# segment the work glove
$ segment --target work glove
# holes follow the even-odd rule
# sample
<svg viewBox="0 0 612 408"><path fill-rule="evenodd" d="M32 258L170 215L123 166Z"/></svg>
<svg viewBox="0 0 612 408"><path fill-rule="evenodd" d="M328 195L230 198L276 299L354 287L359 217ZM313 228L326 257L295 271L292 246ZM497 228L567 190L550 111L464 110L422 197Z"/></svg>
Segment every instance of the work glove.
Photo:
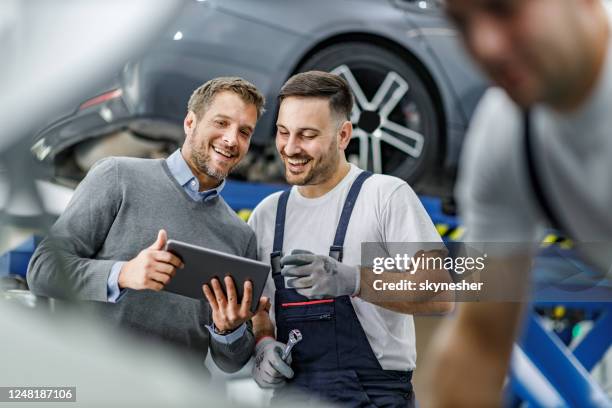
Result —
<svg viewBox="0 0 612 408"><path fill-rule="evenodd" d="M329 256L317 255L305 250L294 250L290 255L284 256L281 260L281 274L287 278L286 283L287 288L295 288L298 293L310 299L332 298L345 295L353 296L359 294L360 280L360 267L346 265Z"/></svg>
<svg viewBox="0 0 612 408"><path fill-rule="evenodd" d="M277 388L283 386L287 378L293 378L294 373L290 366L292 359L291 354L287 357L287 361L284 361L281 356L285 347L283 343L277 341L270 336L259 341L255 348L255 360L252 371L252 375L256 383L262 388Z"/></svg>

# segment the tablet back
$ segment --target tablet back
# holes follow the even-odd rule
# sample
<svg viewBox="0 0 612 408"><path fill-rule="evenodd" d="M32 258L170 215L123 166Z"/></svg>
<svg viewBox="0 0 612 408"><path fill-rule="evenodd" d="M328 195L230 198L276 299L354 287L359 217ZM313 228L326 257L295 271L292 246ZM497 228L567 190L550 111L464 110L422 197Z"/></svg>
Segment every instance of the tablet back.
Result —
<svg viewBox="0 0 612 408"><path fill-rule="evenodd" d="M202 288L203 283L210 283L212 278L218 277L224 291L226 293L224 278L227 274L233 277L238 296L238 303L242 302L244 282L251 280L253 287L253 301L251 309L254 313L257 309L270 269L270 265L250 259L205 248L174 240L168 240L166 250L173 253L179 257L185 265L184 269L177 269L176 273L164 290L197 299L205 299Z"/></svg>

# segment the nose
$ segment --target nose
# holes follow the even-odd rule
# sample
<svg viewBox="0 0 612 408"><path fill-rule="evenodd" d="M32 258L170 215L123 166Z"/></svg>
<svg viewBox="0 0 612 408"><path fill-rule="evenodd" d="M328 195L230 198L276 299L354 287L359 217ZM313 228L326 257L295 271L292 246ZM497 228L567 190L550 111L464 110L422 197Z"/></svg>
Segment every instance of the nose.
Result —
<svg viewBox="0 0 612 408"><path fill-rule="evenodd" d="M237 145L239 134L239 130L238 128L230 127L224 132L222 139L224 143L227 147L233 147Z"/></svg>
<svg viewBox="0 0 612 408"><path fill-rule="evenodd" d="M287 156L293 156L298 154L302 152L302 150L299 144L299 139L293 134L288 137L286 145L284 147L284 151Z"/></svg>

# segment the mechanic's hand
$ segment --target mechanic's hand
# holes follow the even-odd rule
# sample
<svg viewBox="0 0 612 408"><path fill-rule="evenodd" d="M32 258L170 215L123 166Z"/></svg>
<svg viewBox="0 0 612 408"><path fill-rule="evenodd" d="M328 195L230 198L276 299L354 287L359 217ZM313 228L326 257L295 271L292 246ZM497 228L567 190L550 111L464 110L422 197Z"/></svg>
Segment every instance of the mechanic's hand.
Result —
<svg viewBox="0 0 612 408"><path fill-rule="evenodd" d="M312 299L332 298L344 295L357 295L359 291L360 279L360 267L343 264L328 256L314 254L304 250L294 250L290 255L284 256L281 260L281 274L288 278L286 284L288 288L295 288L299 294Z"/></svg>
<svg viewBox="0 0 612 408"><path fill-rule="evenodd" d="M255 351L255 360L252 371L252 375L256 383L262 388L277 388L284 385L286 378L293 378L294 373L290 366L292 358L290 353L286 362L282 360L281 356L286 345L270 337L265 337L256 344Z"/></svg>
<svg viewBox="0 0 612 408"><path fill-rule="evenodd" d="M275 337L275 327L271 320L269 315L269 311L271 307L271 304L268 298L266 298L266 302L263 307L259 307L257 313L253 316L251 320L253 325L253 334L255 337L256 341L264 337Z"/></svg>
<svg viewBox="0 0 612 408"><path fill-rule="evenodd" d="M205 296L212 308L212 316L215 327L222 333L232 331L237 328L245 322L251 319L254 315L251 311L253 286L251 282L247 280L244 284L243 291L243 297L240 304L237 303L237 294L234 282L232 276L225 276L224 281L227 292L227 298L217 277L211 280L212 291L208 284L204 284L202 288ZM261 297L257 312L259 312L267 307L268 301L268 297Z"/></svg>
<svg viewBox="0 0 612 408"><path fill-rule="evenodd" d="M127 288L139 290L144 289L151 289L157 291L161 290L166 285L175 274L177 268L183 268L183 263L178 257L171 253L164 250L167 240L167 235L165 230L161 229L158 234L157 239L151 246L143 250L134 258L123 265L119 273L118 280L118 284L121 289Z"/></svg>

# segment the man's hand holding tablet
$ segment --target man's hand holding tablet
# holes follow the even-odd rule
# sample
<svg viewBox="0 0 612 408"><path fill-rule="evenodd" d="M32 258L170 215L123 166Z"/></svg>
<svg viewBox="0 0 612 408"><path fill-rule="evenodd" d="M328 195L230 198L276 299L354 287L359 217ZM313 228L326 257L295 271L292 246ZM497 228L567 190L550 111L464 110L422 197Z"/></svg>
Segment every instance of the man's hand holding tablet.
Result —
<svg viewBox="0 0 612 408"><path fill-rule="evenodd" d="M158 291L162 290L176 274L176 269L184 267L183 262L175 255L165 250L165 247L168 240L166 230L160 229L156 241L149 247L144 249L134 258L127 262L122 266L118 276L118 285L120 289L133 289L137 290L148 289Z"/></svg>
<svg viewBox="0 0 612 408"><path fill-rule="evenodd" d="M254 314L251 310L253 289L251 281L245 281L242 302L238 303L238 297L234 282L231 276L227 276L223 279L227 290L227 297L218 279L214 278L211 280L210 287L207 283L202 286L203 291L206 298L210 304L212 311L212 316L215 327L222 333L233 331L244 323L252 318ZM266 309L269 301L268 297L260 297L257 313Z"/></svg>
<svg viewBox="0 0 612 408"><path fill-rule="evenodd" d="M165 286L165 290L200 300L203 292L211 307L214 326L217 331L222 333L232 331L240 326L258 313L269 308L269 298L261 296L269 274L270 268L268 264L251 259L206 248L174 240L169 240L166 245L166 250L177 256L184 265L183 269Z"/></svg>

